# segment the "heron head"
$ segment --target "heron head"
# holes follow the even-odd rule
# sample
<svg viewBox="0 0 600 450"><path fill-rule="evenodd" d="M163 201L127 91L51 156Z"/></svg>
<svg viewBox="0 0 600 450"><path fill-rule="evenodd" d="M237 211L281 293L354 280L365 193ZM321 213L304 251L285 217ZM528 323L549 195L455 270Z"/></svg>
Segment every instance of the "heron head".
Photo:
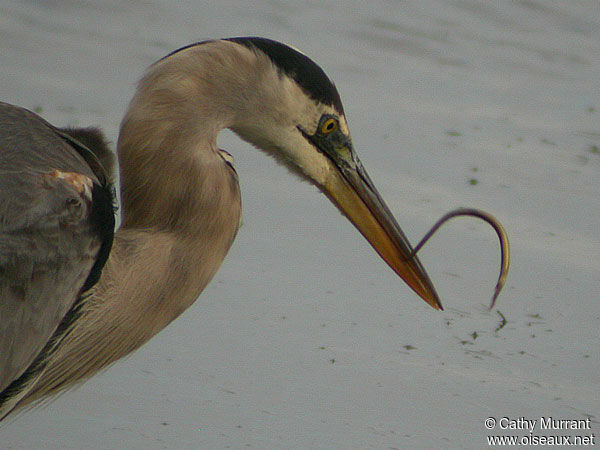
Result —
<svg viewBox="0 0 600 450"><path fill-rule="evenodd" d="M354 150L342 104L336 87L319 66L301 52L278 42L262 38L236 38L228 40L252 52L253 66L260 68L252 77L251 94L246 94L247 107L243 108L231 128L244 139L270 153L292 170L316 185L356 227L397 274L421 297L434 308L441 309L441 304L431 281L404 234L376 189Z"/></svg>

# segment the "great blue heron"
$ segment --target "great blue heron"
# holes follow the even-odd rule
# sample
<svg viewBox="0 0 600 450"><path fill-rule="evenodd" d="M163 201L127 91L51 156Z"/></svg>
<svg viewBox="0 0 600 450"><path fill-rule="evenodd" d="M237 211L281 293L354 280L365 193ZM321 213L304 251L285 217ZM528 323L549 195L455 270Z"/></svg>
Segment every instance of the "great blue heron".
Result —
<svg viewBox="0 0 600 450"><path fill-rule="evenodd" d="M241 205L238 179L229 154L217 147L216 140L221 129L229 128L245 140L272 155L298 175L317 185L366 238L381 256L430 306L441 310L441 304L428 275L355 154L338 91L319 66L297 50L272 40L250 37L201 42L177 50L152 65L141 80L121 125L117 148L120 165L122 224L114 233L114 202L110 180L114 177L109 151L98 131L57 129L30 111L9 104L0 105L0 416L77 383L141 346L191 305L216 273L235 237L240 223Z"/></svg>

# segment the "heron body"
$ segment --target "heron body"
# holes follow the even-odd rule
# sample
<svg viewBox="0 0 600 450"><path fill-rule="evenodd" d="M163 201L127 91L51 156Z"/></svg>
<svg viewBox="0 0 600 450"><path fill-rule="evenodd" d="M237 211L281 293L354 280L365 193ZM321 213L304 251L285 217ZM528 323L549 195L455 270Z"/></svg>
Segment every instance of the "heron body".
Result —
<svg viewBox="0 0 600 450"><path fill-rule="evenodd" d="M0 110L0 418L14 410L81 381L142 345L190 306L214 276L236 236L241 216L241 202L237 176L228 154L217 147L217 134L227 127L321 189L371 243L388 264L431 306L442 308L432 284L352 148L348 127L338 92L322 70L305 55L281 43L259 38L237 38L197 43L174 52L151 66L140 82L122 122L117 147L120 168L122 224L113 236L110 153L94 130L59 130L27 110L2 103Z"/></svg>

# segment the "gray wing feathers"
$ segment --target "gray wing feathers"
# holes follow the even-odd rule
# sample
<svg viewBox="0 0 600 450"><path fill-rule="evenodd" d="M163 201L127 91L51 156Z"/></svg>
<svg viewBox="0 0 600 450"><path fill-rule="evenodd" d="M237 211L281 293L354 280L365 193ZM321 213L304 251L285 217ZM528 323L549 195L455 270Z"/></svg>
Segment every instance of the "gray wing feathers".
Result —
<svg viewBox="0 0 600 450"><path fill-rule="evenodd" d="M43 348L75 301L95 261L102 240L92 232L89 218L91 207L91 186L99 181L84 159L44 121L31 112L0 102L0 392L26 370Z"/></svg>

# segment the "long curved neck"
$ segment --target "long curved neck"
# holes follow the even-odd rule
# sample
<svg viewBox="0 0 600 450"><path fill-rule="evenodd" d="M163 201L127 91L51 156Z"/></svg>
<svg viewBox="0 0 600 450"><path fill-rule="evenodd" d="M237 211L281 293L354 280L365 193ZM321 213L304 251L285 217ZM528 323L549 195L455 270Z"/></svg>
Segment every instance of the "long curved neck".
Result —
<svg viewBox="0 0 600 450"><path fill-rule="evenodd" d="M219 204L232 199L222 198L230 194L231 172L219 154L216 142L218 133L233 122L233 111L227 106L227 95L221 96L206 83L206 79L223 79L223 74L213 73L204 74L205 70L215 72L215 65L203 64L202 58L178 58L176 54L154 65L140 82L136 93L122 122L117 148L121 171L121 191L124 229L186 230L199 227L198 221L190 220L210 214L214 217ZM239 89L232 85L231 90Z"/></svg>
<svg viewBox="0 0 600 450"><path fill-rule="evenodd" d="M198 57L176 54L152 66L140 83L122 123L117 147L121 174L122 225L116 236L115 257L122 269L141 282L144 272L153 279L151 291L141 295L162 299L169 312L164 316L177 315L192 303L217 271L232 243L240 223L241 202L237 176L232 168L222 157L216 143L218 132L235 122L235 110L232 106L231 92L243 92L246 79L223 80L230 70L213 55L204 56L200 51ZM220 93L210 82L217 79L225 86ZM123 277L122 273L112 272L112 277Z"/></svg>
<svg viewBox="0 0 600 450"><path fill-rule="evenodd" d="M211 88L210 77L219 75L214 64L206 74L200 61L184 57L179 65L174 55L152 67L141 82L122 123L118 144L121 178L123 222L116 234L111 253L98 284L78 309L79 317L62 337L48 359L47 366L23 403L28 403L85 378L134 350L171 322L193 303L217 271L232 243L240 223L241 203L237 178L234 171L221 157L215 144L218 131L234 122L233 111L227 101L229 94L225 92L220 103L220 92L202 92ZM241 88L232 79L229 83L231 91Z"/></svg>

